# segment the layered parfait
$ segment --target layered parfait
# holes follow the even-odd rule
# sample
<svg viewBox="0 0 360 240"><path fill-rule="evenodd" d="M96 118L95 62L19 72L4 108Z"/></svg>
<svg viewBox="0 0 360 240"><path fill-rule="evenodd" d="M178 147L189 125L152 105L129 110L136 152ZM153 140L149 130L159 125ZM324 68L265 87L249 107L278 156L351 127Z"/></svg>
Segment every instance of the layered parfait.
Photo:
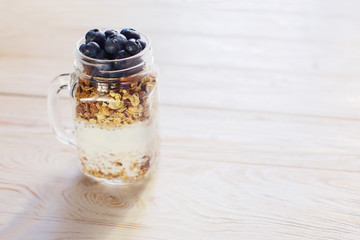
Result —
<svg viewBox="0 0 360 240"><path fill-rule="evenodd" d="M135 30L130 28L125 28L120 31L108 30L104 32L94 29L86 33L84 42L79 45L80 62L77 67L81 71L76 74L77 87L74 91L75 102L75 117L77 140L82 169L85 174L98 178L124 183L138 181L147 176L157 157L158 153L157 106L157 88L156 73L152 70L151 65L144 57L144 52L149 51L147 39Z"/></svg>

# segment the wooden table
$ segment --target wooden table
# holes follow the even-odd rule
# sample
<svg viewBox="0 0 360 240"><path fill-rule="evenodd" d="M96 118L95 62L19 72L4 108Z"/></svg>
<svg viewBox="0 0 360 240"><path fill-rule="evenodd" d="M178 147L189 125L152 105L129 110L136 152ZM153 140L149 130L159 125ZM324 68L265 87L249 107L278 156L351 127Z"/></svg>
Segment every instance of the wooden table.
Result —
<svg viewBox="0 0 360 240"><path fill-rule="evenodd" d="M0 2L0 160L0 240L29 239L33 240L64 239L268 239L360 239L360 2L355 0L341 1L314 0L238 1L175 0L97 1L36 1L15 0ZM157 173L147 185L135 188L122 188L108 187L89 180L81 175L75 150L58 142L50 131L46 109L46 95L50 80L58 74L72 71L74 42L88 30L95 27L120 28L130 26L146 32L152 38L156 61L161 69L161 131L162 145L161 160Z"/></svg>

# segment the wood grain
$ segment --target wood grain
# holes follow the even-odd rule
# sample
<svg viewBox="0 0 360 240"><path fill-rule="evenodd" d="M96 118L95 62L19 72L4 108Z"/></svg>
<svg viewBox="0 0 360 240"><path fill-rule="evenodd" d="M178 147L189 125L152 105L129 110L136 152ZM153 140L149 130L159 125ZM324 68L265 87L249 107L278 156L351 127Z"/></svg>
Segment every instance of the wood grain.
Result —
<svg viewBox="0 0 360 240"><path fill-rule="evenodd" d="M258 113L169 106L162 106L160 123L164 157L217 161L234 162L253 165L261 164L265 165L355 171L360 171L360 166L358 160L360 145L358 140L360 125L359 121L327 118ZM0 140L5 148L9 148L21 142L25 149L30 150L36 146L26 143L32 138L37 139L41 137L45 139L44 144L54 137L50 133L46 110L46 100L42 98L31 98L15 96L0 96L0 102L8 103L0 114L1 125ZM65 122L70 123L71 119L71 111L63 113ZM17 150L13 150L8 156L15 156ZM64 106L70 109L70 103L64 102ZM26 169L33 166L25 165ZM15 166L16 170L23 167ZM30 133L30 137L23 134Z"/></svg>
<svg viewBox="0 0 360 240"><path fill-rule="evenodd" d="M0 188L2 199L0 220L1 226L0 235L5 239L114 239L121 237L127 239L248 239L336 239L356 239L359 234L360 218L357 208L359 200L358 191L359 174L333 171L266 167L262 166L250 166L225 162L191 161L178 158L163 158L155 177L148 185L133 189L109 188L93 182L81 176L77 169L77 163L72 154L61 152L56 158L59 164L52 163L50 158L47 167L33 159L33 164L39 164L40 172L29 171L25 173L17 172L3 172L0 181ZM22 226L16 230L11 226Z"/></svg>
<svg viewBox="0 0 360 240"><path fill-rule="evenodd" d="M360 119L357 107L360 103L357 94L360 89L358 78L359 74L360 53L357 44L360 39L360 34L357 28L360 18L350 7L356 8L357 3L351 1L339 7L334 0L327 8L321 2L301 1L294 3L279 1L275 4L266 4L261 1L250 3L231 1L224 3L217 1L172 2L160 1L149 3L145 1L120 2L116 1L98 2L78 1L74 3L70 1L57 2L55 6L52 1L33 1L21 3L22 8L16 8L20 1L8 2L0 19L4 23L0 28L3 33L0 37L0 74L5 81L0 81L1 92L45 96L50 80L57 74L72 71L73 58L72 54L74 42L85 32L94 26L109 26L109 23L117 23L115 27L129 25L142 29L150 35L153 40L156 61L160 66L162 78L162 103L165 104L274 112ZM5 24L11 20L17 26L11 29ZM102 11L107 13L106 19L101 15ZM87 12L83 11L83 5L87 5ZM134 20L133 15L142 16ZM30 24L38 28L28 28ZM44 20L49 24L41 24Z"/></svg>
<svg viewBox="0 0 360 240"><path fill-rule="evenodd" d="M0 235L4 239L115 239L121 236L127 239L237 239L241 238L260 239L306 239L356 239L359 233L360 213L357 209L359 185L359 173L334 171L245 165L223 161L211 161L178 157L170 157L163 155L158 171L152 180L145 186L139 186L134 189L111 188L96 183L82 176L79 171L75 151L69 151L49 135L45 137L35 137L33 133L23 132L23 142L19 142L17 147L2 149L6 162L2 161L0 183L1 199ZM18 155L10 152L15 150L19 151ZM18 156L27 156L26 161ZM22 148L27 145L32 147L27 149ZM12 227L21 226L20 230ZM9 158L5 153L11 153Z"/></svg>
<svg viewBox="0 0 360 240"><path fill-rule="evenodd" d="M243 1L198 0L186 1L180 0L88 1L14 0L0 2L0 192L0 240L6 240L177 239L319 240L358 240L360 235L359 186L360 124L359 120L360 62L359 1L265 0ZM50 131L46 109L46 94L51 79L58 74L72 71L74 42L88 30L95 27L117 27L132 26L149 34L153 42L155 59L160 68L161 120L161 159L158 169L148 183L127 188L102 185L83 176L80 172L76 150L59 143ZM63 100L64 123L71 125L69 102Z"/></svg>

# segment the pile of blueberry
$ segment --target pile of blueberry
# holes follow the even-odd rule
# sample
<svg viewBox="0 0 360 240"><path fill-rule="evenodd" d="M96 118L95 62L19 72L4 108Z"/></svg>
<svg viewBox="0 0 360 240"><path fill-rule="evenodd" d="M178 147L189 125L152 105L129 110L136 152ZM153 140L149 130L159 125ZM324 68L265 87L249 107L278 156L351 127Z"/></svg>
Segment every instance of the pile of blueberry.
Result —
<svg viewBox="0 0 360 240"><path fill-rule="evenodd" d="M119 33L114 30L108 30L103 33L97 29L90 30L86 33L85 38L86 42L80 45L79 49L81 53L89 57L99 59L109 60L126 58L134 55L142 51L145 47L146 43L141 37L139 33L135 30L131 28L124 28Z"/></svg>
<svg viewBox="0 0 360 240"><path fill-rule="evenodd" d="M102 64L98 67L88 68L93 76L110 77L120 77L124 74L109 73L105 73L102 71L111 71L125 69L138 65L141 61L141 59L134 59L122 60L139 53L146 47L146 42L142 39L140 34L135 30L131 28L124 28L119 33L114 30L106 30L104 33L96 29L88 31L85 36L85 43L81 44L79 48L80 52L91 58L103 60L115 60L119 59L119 61L113 61L110 63L106 63ZM139 72L142 67L138 67L132 70L132 73Z"/></svg>

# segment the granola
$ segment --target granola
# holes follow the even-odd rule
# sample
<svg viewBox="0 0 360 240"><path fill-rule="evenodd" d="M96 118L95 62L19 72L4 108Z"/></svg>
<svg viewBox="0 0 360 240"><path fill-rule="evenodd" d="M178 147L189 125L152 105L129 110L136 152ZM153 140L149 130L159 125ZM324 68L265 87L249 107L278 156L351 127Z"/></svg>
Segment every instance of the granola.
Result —
<svg viewBox="0 0 360 240"><path fill-rule="evenodd" d="M106 128L113 127L122 127L123 125L130 124L140 121L144 121L150 118L151 114L151 100L149 100L156 85L156 76L153 72L141 78L123 83L100 83L87 78L78 78L78 86L75 93L76 103L76 118L80 120L101 126Z"/></svg>
<svg viewBox="0 0 360 240"><path fill-rule="evenodd" d="M89 166L87 157L81 157L81 163L83 170L84 174L92 175L99 178L104 178L110 180L116 179L120 179L124 182L128 182L142 180L146 175L150 167L151 157L150 155L146 155L141 158L141 162L137 162L131 161L130 166L125 166L120 159L111 160L111 158L115 156L110 156L110 159L111 164L114 169L112 172L104 171L106 168L105 166ZM101 161L97 162L101 164L104 160L104 156L101 157Z"/></svg>

